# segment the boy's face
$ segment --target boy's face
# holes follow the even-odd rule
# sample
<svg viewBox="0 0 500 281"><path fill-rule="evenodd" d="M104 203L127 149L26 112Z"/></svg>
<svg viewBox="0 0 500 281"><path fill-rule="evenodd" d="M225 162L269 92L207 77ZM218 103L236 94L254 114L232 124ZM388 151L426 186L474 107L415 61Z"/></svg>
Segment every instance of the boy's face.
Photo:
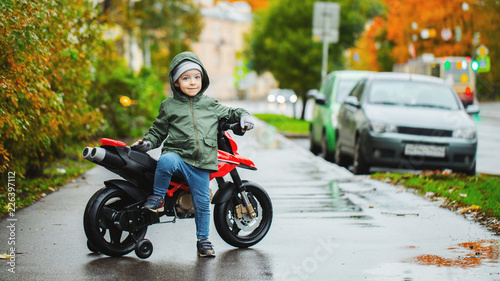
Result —
<svg viewBox="0 0 500 281"><path fill-rule="evenodd" d="M175 86L180 88L183 93L187 95L192 97L199 93L201 89L202 85L202 76L200 71L194 69L184 72L174 83Z"/></svg>

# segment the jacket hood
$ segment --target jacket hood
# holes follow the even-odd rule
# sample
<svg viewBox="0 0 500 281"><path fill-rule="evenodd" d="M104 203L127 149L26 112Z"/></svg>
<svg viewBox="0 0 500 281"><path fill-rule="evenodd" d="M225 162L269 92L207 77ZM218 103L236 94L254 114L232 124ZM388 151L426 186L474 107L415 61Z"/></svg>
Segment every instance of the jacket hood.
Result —
<svg viewBox="0 0 500 281"><path fill-rule="evenodd" d="M183 93L180 89L174 86L174 84L172 72L182 61L187 60L191 61L200 65L202 69L202 87L199 93L194 97L200 97L205 92L208 87L210 83L208 75L206 70L197 55L191 52L182 52L177 55L172 59L169 70L169 75L168 73L171 88L175 98L183 99L189 97Z"/></svg>

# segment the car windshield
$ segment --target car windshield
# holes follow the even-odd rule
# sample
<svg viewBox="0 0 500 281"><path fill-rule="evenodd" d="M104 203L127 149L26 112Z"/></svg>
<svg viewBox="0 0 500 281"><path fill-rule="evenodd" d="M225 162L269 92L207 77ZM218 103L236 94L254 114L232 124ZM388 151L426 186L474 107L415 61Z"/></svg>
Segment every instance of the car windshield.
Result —
<svg viewBox="0 0 500 281"><path fill-rule="evenodd" d="M369 103L374 104L397 105L401 106L438 108L452 110L459 110L459 104L454 96L455 94L448 86L439 84L410 81L374 81L370 89L369 96Z"/></svg>
<svg viewBox="0 0 500 281"><path fill-rule="evenodd" d="M341 78L340 80L339 78L338 93L336 99L337 103L342 103L354 87L359 80L359 78Z"/></svg>

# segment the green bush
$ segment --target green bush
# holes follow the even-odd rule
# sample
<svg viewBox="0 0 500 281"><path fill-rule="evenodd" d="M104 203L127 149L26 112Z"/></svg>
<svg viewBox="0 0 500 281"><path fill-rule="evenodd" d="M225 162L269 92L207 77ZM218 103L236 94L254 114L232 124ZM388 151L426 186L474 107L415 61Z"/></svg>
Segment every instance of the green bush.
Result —
<svg viewBox="0 0 500 281"><path fill-rule="evenodd" d="M99 135L102 137L115 138L124 138L131 137L136 138L142 136L147 128L151 125L158 113L159 107L162 101L166 97L164 93L164 87L158 76L153 73L148 69L142 69L140 73L136 74L126 66L125 60L119 59L108 59L99 61L97 67L96 78L92 85L93 91L89 96L89 104L98 109L102 112L103 118L101 123ZM128 97L131 101L130 106L125 106L120 103L120 98L124 96Z"/></svg>
<svg viewBox="0 0 500 281"><path fill-rule="evenodd" d="M66 144L84 140L95 133L101 116L99 112L89 106L86 99L92 79L92 67L97 53L102 46L101 29L98 19L98 12L94 5L88 1L47 0L27 1L3 0L0 4L2 14L0 20L0 131L2 136L0 140L0 179L5 179L8 171L15 172L20 177L36 177L42 174L43 166L62 153Z"/></svg>

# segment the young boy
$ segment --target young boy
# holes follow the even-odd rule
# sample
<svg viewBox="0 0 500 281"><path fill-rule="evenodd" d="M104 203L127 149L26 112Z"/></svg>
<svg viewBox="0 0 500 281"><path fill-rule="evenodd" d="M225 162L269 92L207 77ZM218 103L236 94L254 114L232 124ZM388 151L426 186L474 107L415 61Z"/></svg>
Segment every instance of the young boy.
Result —
<svg viewBox="0 0 500 281"><path fill-rule="evenodd" d="M174 96L162 101L158 116L142 140L137 141L131 147L139 150L146 151L160 146L164 140L164 144L155 174L153 195L149 196L143 208L147 209L153 212L162 212L164 208L164 198L172 176L179 176L185 178L191 190L195 214L196 233L198 238L197 249L199 256L215 257L214 247L208 239L209 233L210 217L209 172L217 170L217 128L219 119L226 118L230 123L239 122L244 129L251 130L254 124L250 114L244 109L227 107L219 104L217 100L203 94L209 85L209 78L200 60L193 52L183 52L173 58L169 71L170 85Z"/></svg>

